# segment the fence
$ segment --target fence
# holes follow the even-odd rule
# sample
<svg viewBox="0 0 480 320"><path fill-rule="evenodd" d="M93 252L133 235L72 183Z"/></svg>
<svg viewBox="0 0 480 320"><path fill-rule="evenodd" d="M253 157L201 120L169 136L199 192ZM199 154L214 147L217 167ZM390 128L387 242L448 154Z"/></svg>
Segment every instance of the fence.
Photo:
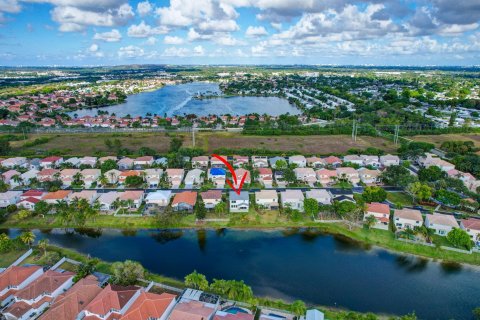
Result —
<svg viewBox="0 0 480 320"><path fill-rule="evenodd" d="M26 252L11 264L11 266L17 266L19 264L29 256L32 254L33 250L31 249L30 249Z"/></svg>
<svg viewBox="0 0 480 320"><path fill-rule="evenodd" d="M469 251L467 250L456 248L445 246L443 246L439 247L445 250L453 251L461 253L470 254L472 254L472 250Z"/></svg>

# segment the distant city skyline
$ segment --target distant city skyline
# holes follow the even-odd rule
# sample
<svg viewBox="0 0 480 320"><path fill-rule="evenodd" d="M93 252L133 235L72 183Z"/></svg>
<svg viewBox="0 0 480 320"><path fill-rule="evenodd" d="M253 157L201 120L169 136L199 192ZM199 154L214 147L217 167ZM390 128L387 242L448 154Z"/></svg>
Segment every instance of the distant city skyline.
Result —
<svg viewBox="0 0 480 320"><path fill-rule="evenodd" d="M0 0L0 65L11 66L83 66L137 64L261 64L376 65L438 66L451 65L480 65L480 2L469 0L402 1L398 0L353 0L327 1L305 0L166 0L159 1L95 0Z"/></svg>

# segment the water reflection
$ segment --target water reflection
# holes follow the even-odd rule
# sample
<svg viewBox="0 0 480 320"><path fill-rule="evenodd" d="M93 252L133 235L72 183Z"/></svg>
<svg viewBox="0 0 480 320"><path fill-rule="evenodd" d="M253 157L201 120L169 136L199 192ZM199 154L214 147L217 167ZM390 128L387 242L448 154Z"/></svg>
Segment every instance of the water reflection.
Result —
<svg viewBox="0 0 480 320"><path fill-rule="evenodd" d="M333 235L334 243L335 245L335 249L342 252L361 252L367 250L369 250L373 247L369 244L362 243L342 235Z"/></svg>
<svg viewBox="0 0 480 320"><path fill-rule="evenodd" d="M98 228L75 228L74 231L80 235L86 236L92 238L97 238L101 237L103 232L102 229Z"/></svg>
<svg viewBox="0 0 480 320"><path fill-rule="evenodd" d="M427 268L429 260L421 258L412 256L402 255L398 255L400 256L396 256L395 263L396 261L397 266L405 270L409 273L420 272L424 271Z"/></svg>
<svg viewBox="0 0 480 320"><path fill-rule="evenodd" d="M183 236L184 233L183 230L159 230L161 231L152 232L150 233L150 237L154 239L157 242L163 244L179 239Z"/></svg>
<svg viewBox="0 0 480 320"><path fill-rule="evenodd" d="M137 230L135 229L125 229L121 230L122 235L128 237L133 237L137 235Z"/></svg>
<svg viewBox="0 0 480 320"><path fill-rule="evenodd" d="M300 232L301 238L306 242L313 242L320 236L324 234L318 229L313 228L309 228Z"/></svg>
<svg viewBox="0 0 480 320"><path fill-rule="evenodd" d="M199 248L201 252L205 252L207 241L207 234L206 230L202 229L198 229L200 230L197 230L197 240Z"/></svg>
<svg viewBox="0 0 480 320"><path fill-rule="evenodd" d="M453 274L457 274L461 272L462 270L462 265L458 263L454 262L445 261L440 263L441 268L444 274L450 275Z"/></svg>

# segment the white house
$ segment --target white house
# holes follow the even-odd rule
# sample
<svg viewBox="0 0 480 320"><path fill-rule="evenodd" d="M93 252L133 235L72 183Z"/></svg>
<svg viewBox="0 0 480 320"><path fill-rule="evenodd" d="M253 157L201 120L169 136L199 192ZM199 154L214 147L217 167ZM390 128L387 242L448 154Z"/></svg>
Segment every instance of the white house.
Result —
<svg viewBox="0 0 480 320"><path fill-rule="evenodd" d="M115 209L114 206L115 201L119 198L120 194L116 191L109 191L111 192L101 193L98 199L97 199L100 205L100 210L103 211L110 211Z"/></svg>
<svg viewBox="0 0 480 320"><path fill-rule="evenodd" d="M12 169L16 167L21 167L26 168L28 165L27 159L24 157L15 157L13 158L9 158L2 161L1 162L1 166L8 169Z"/></svg>
<svg viewBox="0 0 480 320"><path fill-rule="evenodd" d="M243 191L238 194L234 191L230 191L229 196L229 202L230 212L248 212L249 210L249 194L247 191Z"/></svg>
<svg viewBox="0 0 480 320"><path fill-rule="evenodd" d="M309 186L313 187L314 185L317 181L317 177L315 172L313 168L308 167L299 167L294 169L294 172L297 180L307 183Z"/></svg>
<svg viewBox="0 0 480 320"><path fill-rule="evenodd" d="M105 171L105 176L107 179L109 184L115 184L117 183L122 172L116 169L112 169L106 172Z"/></svg>
<svg viewBox="0 0 480 320"><path fill-rule="evenodd" d="M8 192L0 193L0 208L5 208L9 206L10 205L14 205L18 203L23 192L21 191L6 191Z"/></svg>
<svg viewBox="0 0 480 320"><path fill-rule="evenodd" d="M419 227L423 225L423 220L421 212L419 210L411 209L394 209L394 216L393 220L397 229L408 229L406 228L412 229L415 227Z"/></svg>
<svg viewBox="0 0 480 320"><path fill-rule="evenodd" d="M288 161L290 165L295 165L300 168L302 168L306 167L306 162L307 164L306 158L302 155L295 155L289 157Z"/></svg>
<svg viewBox="0 0 480 320"><path fill-rule="evenodd" d="M187 172L184 182L185 182L185 188L190 189L200 187L202 184L204 179L205 173L203 170L196 168Z"/></svg>
<svg viewBox="0 0 480 320"><path fill-rule="evenodd" d="M330 192L328 190L324 189L311 189L313 190L306 191L306 198L309 199L314 199L320 204L326 205L330 205L332 201L332 196Z"/></svg>
<svg viewBox="0 0 480 320"><path fill-rule="evenodd" d="M252 164L254 168L266 168L269 166L268 162L268 158L265 156L252 156Z"/></svg>
<svg viewBox="0 0 480 320"><path fill-rule="evenodd" d="M101 174L101 170L99 169L85 169L81 171L82 179L83 179L85 188L89 188L91 187L93 183L97 181Z"/></svg>
<svg viewBox="0 0 480 320"><path fill-rule="evenodd" d="M347 155L343 157L343 162L346 163L350 163L358 165L363 165L363 160L360 156L356 155Z"/></svg>
<svg viewBox="0 0 480 320"><path fill-rule="evenodd" d="M278 209L279 205L279 203L278 194L276 190L261 190L256 192L255 193L255 201L258 206L262 208L271 209L269 210Z"/></svg>
<svg viewBox="0 0 480 320"><path fill-rule="evenodd" d="M359 156L361 157L363 161L363 165L368 166L372 166L376 168L381 166L380 165L379 157L375 155L363 155Z"/></svg>
<svg viewBox="0 0 480 320"><path fill-rule="evenodd" d="M154 168L152 169L146 169L144 170L145 174L145 179L148 187L151 188L157 188L160 183L161 179L163 175L163 169Z"/></svg>
<svg viewBox="0 0 480 320"><path fill-rule="evenodd" d="M282 206L285 208L289 208L303 212L304 210L304 196L301 190L290 189L284 191L280 193Z"/></svg>
<svg viewBox="0 0 480 320"><path fill-rule="evenodd" d="M445 236L454 228L458 228L460 227L454 216L443 214L438 214L427 214L425 220L425 226L434 230L436 234L441 236Z"/></svg>
<svg viewBox="0 0 480 320"><path fill-rule="evenodd" d="M380 164L384 167L388 167L394 165L398 165L400 164L400 160L398 156L389 154L381 156L380 157Z"/></svg>
<svg viewBox="0 0 480 320"><path fill-rule="evenodd" d="M364 214L364 221L370 216L371 216L375 217L376 221L375 225L373 227L375 228L387 230L388 228L389 223L390 219L390 207L386 204L374 202L373 203L369 203L367 204L367 208Z"/></svg>
<svg viewBox="0 0 480 320"><path fill-rule="evenodd" d="M468 218L470 219L465 219L461 220L460 225L461 228L467 232L472 240L473 241L479 246L480 244L480 219Z"/></svg>
<svg viewBox="0 0 480 320"><path fill-rule="evenodd" d="M169 190L161 190L149 193L148 193L145 199L146 206L149 208L164 208L168 206L172 197L172 192Z"/></svg>

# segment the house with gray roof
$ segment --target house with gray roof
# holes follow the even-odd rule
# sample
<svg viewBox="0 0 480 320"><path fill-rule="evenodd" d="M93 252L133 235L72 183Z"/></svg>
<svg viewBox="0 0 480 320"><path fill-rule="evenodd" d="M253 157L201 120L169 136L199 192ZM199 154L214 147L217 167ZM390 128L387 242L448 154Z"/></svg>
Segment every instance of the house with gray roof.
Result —
<svg viewBox="0 0 480 320"><path fill-rule="evenodd" d="M248 212L249 210L249 193L246 191L241 191L239 195L235 191L230 191L229 196L229 202L230 212Z"/></svg>

